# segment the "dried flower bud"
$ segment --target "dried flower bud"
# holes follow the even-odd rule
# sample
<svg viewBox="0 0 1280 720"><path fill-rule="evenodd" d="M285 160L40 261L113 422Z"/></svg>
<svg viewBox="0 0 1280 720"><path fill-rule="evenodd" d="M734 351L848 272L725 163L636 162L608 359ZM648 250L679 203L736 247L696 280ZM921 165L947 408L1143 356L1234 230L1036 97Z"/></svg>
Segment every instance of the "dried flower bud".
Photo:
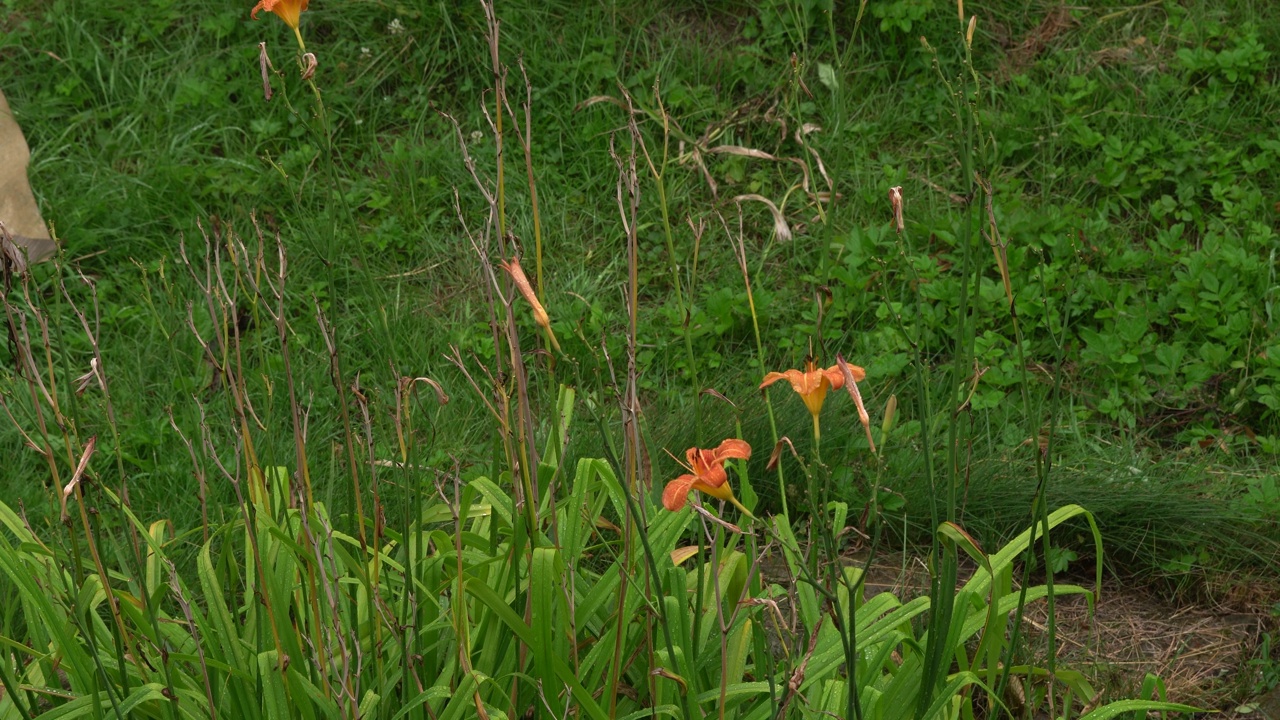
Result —
<svg viewBox="0 0 1280 720"><path fill-rule="evenodd" d="M501 267L510 275L520 293L531 306L535 322L543 328L550 329L549 315L539 301L517 257L513 257L509 262L500 263Z"/></svg>
<svg viewBox="0 0 1280 720"><path fill-rule="evenodd" d="M274 70L267 51L266 42L260 42L259 45L260 64L264 95L265 100L269 102L273 94L270 82L270 76L269 71Z"/></svg>
<svg viewBox="0 0 1280 720"><path fill-rule="evenodd" d="M973 37L976 26L977 15L975 15L970 17L966 33L966 45L971 47Z"/></svg>
<svg viewBox="0 0 1280 720"><path fill-rule="evenodd" d="M79 485L88 465L89 461L96 449L96 436L91 436L85 446L78 464L71 478L62 490L61 499L61 518L64 523L68 521L67 502Z"/></svg>
<svg viewBox="0 0 1280 720"><path fill-rule="evenodd" d="M785 242L791 240L793 236L792 232L786 219L782 212L774 202L763 196L756 194L744 194L734 198L734 201L739 203L744 200L749 200L759 202L765 205L768 209L774 221L774 225L775 233L779 241Z"/></svg>
<svg viewBox="0 0 1280 720"><path fill-rule="evenodd" d="M895 186L889 189L889 195L897 233L901 234L905 228L903 214L902 186Z"/></svg>
<svg viewBox="0 0 1280 720"><path fill-rule="evenodd" d="M870 429L870 419L865 407L857 382L857 378L853 374L851 366L846 362L842 356L837 355L837 364L844 377L844 385L851 398L854 402L859 416L859 420L863 427L872 453L876 453L876 447Z"/></svg>
<svg viewBox="0 0 1280 720"><path fill-rule="evenodd" d="M99 386L105 389L105 385L101 376L97 358L90 359L90 371L76 379L76 387L75 392L78 396L83 394L93 382L94 380L98 381Z"/></svg>
<svg viewBox="0 0 1280 720"><path fill-rule="evenodd" d="M303 55L304 66L301 75L301 79L305 81L310 80L313 78L318 65L318 61L316 57L313 53L308 52Z"/></svg>

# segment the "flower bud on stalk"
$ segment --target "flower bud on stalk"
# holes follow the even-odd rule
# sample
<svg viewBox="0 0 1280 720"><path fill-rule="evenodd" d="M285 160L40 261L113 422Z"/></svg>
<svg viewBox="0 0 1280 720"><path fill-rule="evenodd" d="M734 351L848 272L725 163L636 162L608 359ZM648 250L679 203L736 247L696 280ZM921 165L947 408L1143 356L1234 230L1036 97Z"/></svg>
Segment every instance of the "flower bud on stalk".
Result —
<svg viewBox="0 0 1280 720"><path fill-rule="evenodd" d="M499 263L501 267L509 274L515 284L517 289L531 307L535 322L545 330L551 343L555 349L560 350L551 327L549 316L537 297L519 262L518 257L514 257L508 262Z"/></svg>
<svg viewBox="0 0 1280 720"><path fill-rule="evenodd" d="M891 395L886 405L882 422L882 444L884 439L893 427L898 403L895 395Z"/></svg>
<svg viewBox="0 0 1280 720"><path fill-rule="evenodd" d="M893 213L896 230L899 235L903 232L905 228L903 214L902 186L895 186L889 189L889 197Z"/></svg>

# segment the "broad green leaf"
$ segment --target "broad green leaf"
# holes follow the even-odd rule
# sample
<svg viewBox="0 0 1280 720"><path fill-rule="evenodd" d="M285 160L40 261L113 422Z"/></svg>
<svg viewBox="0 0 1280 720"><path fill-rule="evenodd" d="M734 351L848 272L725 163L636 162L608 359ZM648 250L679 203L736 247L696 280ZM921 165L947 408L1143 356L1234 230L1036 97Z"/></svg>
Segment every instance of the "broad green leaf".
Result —
<svg viewBox="0 0 1280 720"><path fill-rule="evenodd" d="M1132 699L1117 701L1098 708L1080 717L1079 720L1108 720L1124 713L1131 712L1147 713L1152 712L1166 712L1199 713L1205 710L1177 703Z"/></svg>

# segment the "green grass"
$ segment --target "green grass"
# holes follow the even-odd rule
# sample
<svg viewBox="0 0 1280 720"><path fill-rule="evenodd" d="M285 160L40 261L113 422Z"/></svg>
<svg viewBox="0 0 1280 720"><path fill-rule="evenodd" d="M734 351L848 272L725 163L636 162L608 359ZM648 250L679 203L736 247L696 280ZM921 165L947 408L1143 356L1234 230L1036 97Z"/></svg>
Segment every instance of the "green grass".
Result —
<svg viewBox="0 0 1280 720"><path fill-rule="evenodd" d="M806 656L765 651L766 600L790 600L814 658L793 715L869 708L873 717L987 712L978 679L999 699L1020 674L1056 677L1057 699L1092 700L1094 688L1052 660L1054 596L1084 590L1035 570L1037 556L1074 557L1073 574L1101 573L1097 528L1113 573L1191 592L1265 575L1277 562L1280 360L1275 221L1280 10L1271 3L1137 4L1070 10L1010 3L968 6L978 18L970 56L950 4L900 0L825 11L817 0L500 4L500 61L508 72L500 165L492 64L482 4L313 3L302 24L324 110L298 73L292 34L277 18L179 0L124 3L0 1L0 81L33 146L32 183L66 251L5 296L15 338L0 355L0 394L16 422L2 428L0 591L21 601L0 609L1 667L23 686L0 697L0 713L37 711L174 717L207 703L222 715L284 717L301 697L318 717L367 705L376 717L520 713L549 698L583 716L635 713L775 715ZM729 436L748 440L756 452L728 474L735 492L772 526L741 517L747 536L658 509L659 491L689 446L713 447ZM868 370L861 389L883 454L877 457L843 392L826 399L820 455L806 411L784 384L760 393L764 372L802 365L810 353L829 367L839 353ZM855 544L849 523L882 543L932 549L930 597L860 599L859 575L836 560ZM1044 595L1049 607L1048 668L1019 668L1022 606ZM517 247L550 315L556 350L496 264ZM756 574L757 542L771 543L798 584L781 586ZM61 492L88 447L95 454L59 523ZM370 661L349 675L328 662L350 640ZM988 572L955 593L961 549ZM265 41L274 65L272 100L264 100L257 44ZM903 186L907 231L893 230L887 190ZM794 443L778 475L765 467L777 433ZM74 390L99 350L107 383ZM674 567L669 551L695 542L704 558ZM878 430L889 397L899 400L896 425ZM635 322L635 369L628 367L629 323ZM533 184L519 144L528 132ZM516 502L538 484L541 504ZM628 422L633 385L641 423Z"/></svg>
<svg viewBox="0 0 1280 720"><path fill-rule="evenodd" d="M474 231L485 213L442 110L456 117L485 178L494 168L493 140L479 108L492 81L479 6L316 3L303 22L333 126L336 185L327 179L320 144L283 100L305 115L310 101L293 68L290 33L278 21L250 23L245 9L182 2L41 4L7 0L0 44L0 80L33 145L32 183L74 266L95 280L133 504L142 518L166 516L189 528L198 516L186 450L168 427L167 407L188 427L212 374L186 324L186 303L199 295L175 256L180 241L196 256L215 217L250 236L249 213L281 232L291 260L289 314L312 447L337 447L343 437L310 298L319 298L343 348L344 372L389 404L396 374L433 376L448 389L450 405L423 407L425 462L488 469L491 427L478 399L443 355L451 344L487 363L494 360L478 266L452 206L454 188ZM545 247L546 302L567 355L579 359L559 376L585 383L607 376L601 341L616 364L622 356L622 242L609 140L625 123L614 105L579 106L622 85L651 112L654 82L683 133L793 159L809 155L793 135L802 122L823 127L807 137L840 193L823 223L798 189L784 206L796 239L778 241L763 205L744 204L745 241L768 367L758 362L741 277L716 211L736 227L735 195L755 192L779 202L802 177L795 163L707 155L718 197L693 165L671 164L665 176L676 253L669 258L653 178L640 171L641 396L655 477L679 472L663 453L733 435L737 417L752 444L767 448L771 436L756 383L766 370L800 365L811 344L829 361L838 351L869 369L868 405L878 409L895 392L909 409L908 354L885 301L927 297L922 316L907 318L940 367L948 361L956 308L954 195L962 186L945 89L916 37L928 35L949 78L959 69L950 34L955 10L940 2L903 31L904 3L874 3L855 34L855 8L842 7L830 25L814 3L637 3L500 6L513 101L524 100L515 59L520 56L532 84L533 153ZM1000 3L976 6L975 63L984 77L978 167L991 179L1031 358L1034 399L1046 395L1048 375L1061 373L1070 399L1057 420L1072 429L1055 462L1072 481L1054 484L1053 497L1088 502L1109 536L1130 537L1135 570L1156 571L1187 554L1274 562L1274 544L1257 525L1280 501L1241 502L1272 473L1280 438L1280 341L1276 333L1275 139L1280 16L1272 3L1171 3L1078 10L1040 49L1015 64L1016 49L1053 8ZM995 266L984 257L976 355L988 371L974 400L976 466L965 519L996 539L1029 520L1031 463L1024 444L1042 423L1016 409L1020 379ZM6 430L7 492L38 508L50 498L47 471ZM511 227L529 258L534 234L522 157L511 135L506 168ZM927 527L927 491L918 464L904 456L887 474L912 527ZM337 451L311 461L338 510L352 508ZM888 224L887 187L903 184L912 243L900 249ZM262 99L256 44L265 39L286 78L269 104ZM57 353L72 377L86 370L88 345L68 322ZM275 378L263 417L287 418L273 359L265 352L251 382ZM857 448L862 430L829 418L825 446ZM605 440L587 423L572 435L571 456L595 456ZM1148 490L1120 480L1132 466L1172 501L1151 513ZM804 409L784 397L775 401L779 427L804 427ZM1048 333L1067 320L1066 363L1055 367ZM287 433L263 450L282 465L294 454ZM686 217L708 222L695 262ZM640 127L651 150L661 145L661 126L648 119ZM697 391L708 386L737 402L737 414ZM688 308L676 306L669 264L675 262ZM867 489L850 478L839 489L860 504ZM830 292L819 338L814 293ZM685 312L700 387L691 386ZM901 446L914 448L910 414L903 416ZM1204 540L1168 545L1194 524ZM771 508L778 502L772 483L755 483ZM231 409L214 405L212 425L226 426ZM231 500L230 489L214 484L214 508ZM44 292L55 298L50 269L39 270ZM249 337L274 333L260 316Z"/></svg>

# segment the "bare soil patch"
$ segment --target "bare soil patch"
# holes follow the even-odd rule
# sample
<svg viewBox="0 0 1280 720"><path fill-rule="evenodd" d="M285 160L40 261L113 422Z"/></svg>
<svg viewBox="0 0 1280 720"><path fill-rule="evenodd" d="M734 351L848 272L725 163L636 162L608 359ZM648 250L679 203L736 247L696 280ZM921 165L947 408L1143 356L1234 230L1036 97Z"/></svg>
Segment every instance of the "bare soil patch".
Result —
<svg viewBox="0 0 1280 720"><path fill-rule="evenodd" d="M1280 695L1275 700L1278 715L1272 719L1260 714L1268 699L1249 697L1254 680L1250 663L1263 631L1276 629L1263 600L1276 598L1280 588L1261 588L1250 598L1227 598L1214 604L1175 602L1159 597L1143 584L1126 585L1113 577L1105 577L1101 597L1091 610L1084 595L1060 596L1056 604L1056 656L1060 664L1084 673L1102 694L1099 703L1135 695L1149 673L1163 680L1167 700L1225 712L1224 717L1237 717L1236 708L1253 703L1257 708L1251 714L1237 714L1242 720L1280 720ZM929 593L929 577L923 558L895 553L878 558L867 574L865 596L869 598L887 591L905 600ZM1043 667L1048 650L1047 605L1042 601L1029 604L1023 616L1024 647L1035 663ZM779 562L764 562L765 579L789 587L785 567ZM973 567L961 567L960 585L973 573ZM1092 579L1060 579L1088 587ZM866 560L854 559L860 567Z"/></svg>

